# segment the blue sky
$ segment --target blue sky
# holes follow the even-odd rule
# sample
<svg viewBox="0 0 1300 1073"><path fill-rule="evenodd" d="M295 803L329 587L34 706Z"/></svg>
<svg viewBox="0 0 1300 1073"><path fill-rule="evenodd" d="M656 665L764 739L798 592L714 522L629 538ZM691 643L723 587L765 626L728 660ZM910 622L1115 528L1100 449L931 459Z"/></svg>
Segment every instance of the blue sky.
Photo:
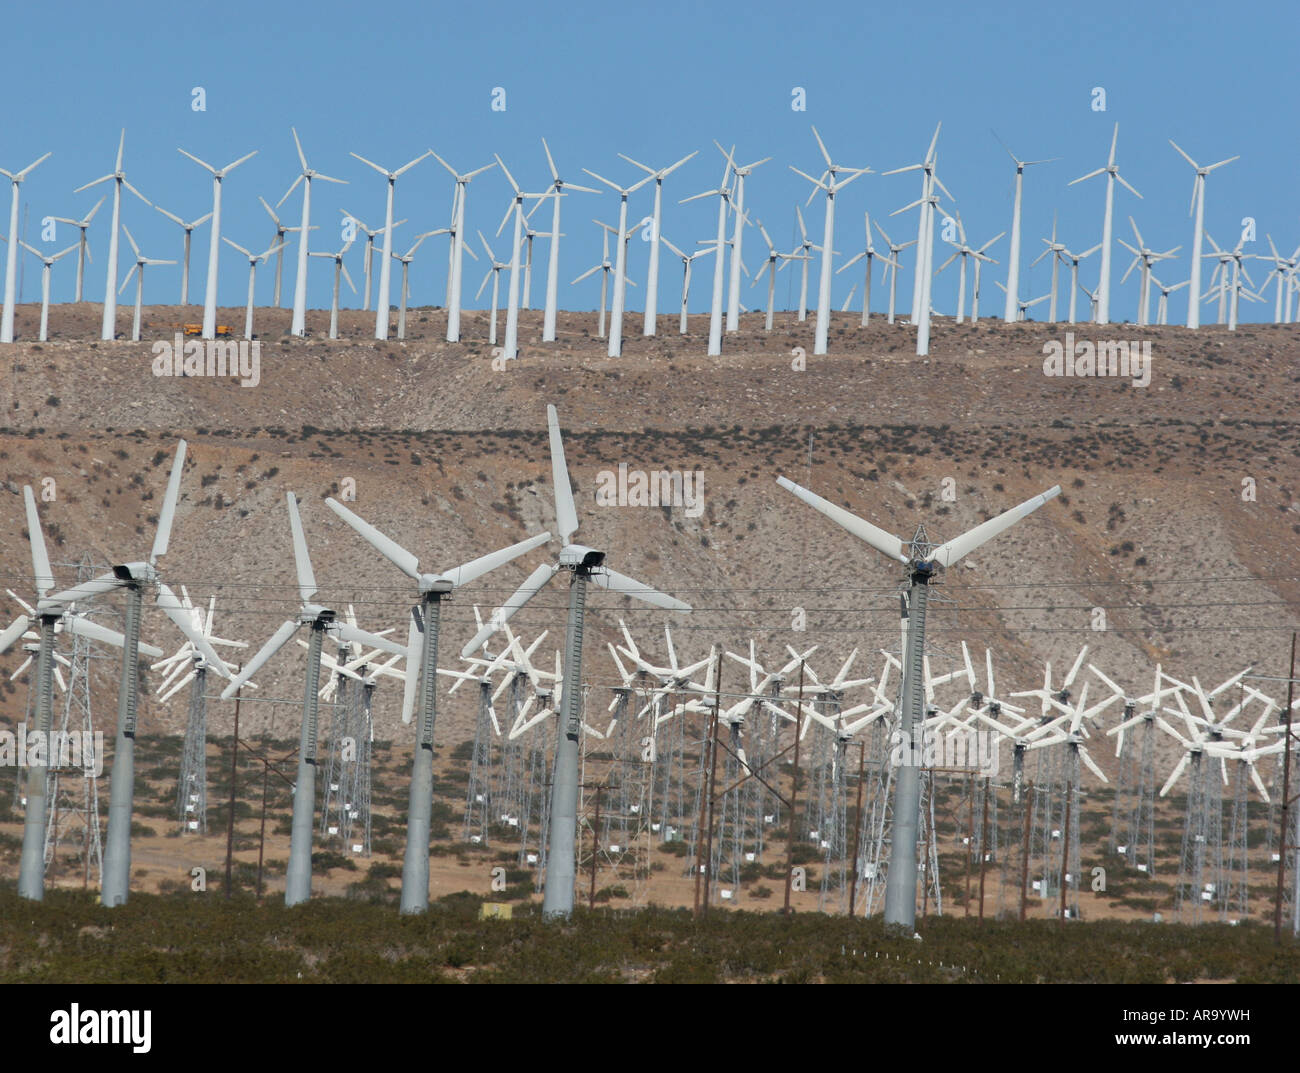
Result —
<svg viewBox="0 0 1300 1073"><path fill-rule="evenodd" d="M458 5L393 2L368 7L325 0L304 6L232 0L222 4L14 5L6 15L9 87L24 87L10 102L0 140L0 166L13 170L52 150L22 189L28 241L37 244L41 216L81 216L111 184L77 195L74 188L111 170L120 127L127 129L125 172L147 198L189 220L210 209L211 179L177 150L178 145L218 166L257 148L261 152L226 180L222 234L262 250L273 232L256 196L276 202L299 170L289 128L296 125L312 167L351 183L313 189L313 250L337 248L340 206L382 224L384 179L349 156L350 149L394 169L430 147L464 171L501 156L525 189L540 190L549 176L539 138L547 137L564 178L588 184L583 166L630 185L639 175L618 152L661 167L697 148L700 155L665 181L664 235L683 248L712 235L717 211L712 200L677 206L677 199L717 186L722 160L711 139L735 146L740 162L772 156L747 184L747 208L784 251L795 244L794 208L810 190L788 165L819 175L822 161L808 127L816 124L836 161L883 171L919 161L940 119L939 171L976 246L1009 227L1014 171L993 130L1022 158L1063 158L1026 172L1021 295L1036 298L1050 287L1049 261L1028 270L1058 212L1061 241L1079 251L1100 242L1105 180L1066 183L1104 164L1113 123L1120 122L1118 163L1144 199L1116 191L1116 236L1131 242L1130 212L1151 248L1184 247L1158 274L1169 283L1188 278L1192 169L1167 144L1171 137L1201 163L1242 156L1209 177L1206 227L1221 245L1234 245L1247 215L1257 221L1258 238L1246 251L1266 254L1268 231L1286 256L1300 243L1300 210L1294 194L1300 143L1287 132L1287 98L1300 15L1287 3L945 3L924 6L865 3L707 5L666 2L638 8L591 3ZM860 251L866 210L899 242L916 236L916 215L887 216L920 193L917 175L857 179L837 201L836 246L844 259ZM600 235L591 217L617 222L617 196L571 195L564 203L560 306L591 310L600 297L597 277L571 288L568 282L600 259ZM448 221L453 184L430 158L397 181L397 246ZM509 237L492 238L510 197L504 177L495 171L474 180L468 204L470 232L481 228L504 260ZM181 229L128 196L123 217L148 256L179 258ZM413 304L442 304L446 238L422 246L412 268ZM1117 285L1132 256L1116 244L1111 319L1135 317L1138 273ZM92 227L88 298L101 300L108 225L107 203ZM219 302L243 305L247 262L224 247ZM1001 239L983 289L983 310L1000 310L1008 244ZM145 302L178 300L179 268L151 269ZM638 237L631 246L629 305L642 306L647 253ZM311 262L309 306L328 306L331 271L326 261ZM675 310L681 269L669 256L661 283L661 313ZM207 226L196 232L191 292L201 297L208 242ZM54 299L70 300L75 270L71 256L54 268ZM936 308L954 310L955 265L935 283ZM691 311L708 308L708 261L694 276ZM39 300L39 264L26 254L24 300ZM751 229L743 247L751 271L764 259L763 239ZM835 308L862 277L856 268L835 277ZM804 212L814 241L821 241L821 198ZM1242 319L1272 319L1272 290L1265 305L1244 305ZM650 211L649 185L630 200L631 220ZM758 309L766 290L746 283L741 300ZM484 272L481 261L466 274L467 305ZM779 279L778 306L792 300L788 268ZM190 109L194 86L206 89L207 111ZM806 89L807 111L791 110L793 87ZM296 191L281 213L296 223L301 197ZM506 89L506 111L491 110L493 87ZM1107 111L1092 111L1092 89L1105 88ZM259 278L259 304L270 301L271 272ZM360 284L360 243L349 253L349 269ZM1083 282L1095 284L1099 258L1084 263ZM76 238L65 228L46 249L58 250ZM1170 319L1182 322L1187 299L1179 292ZM910 295L911 249L899 287ZM545 291L541 273L534 279L534 306ZM1248 263L1257 285L1267 268ZM877 276L875 309L886 299Z"/></svg>

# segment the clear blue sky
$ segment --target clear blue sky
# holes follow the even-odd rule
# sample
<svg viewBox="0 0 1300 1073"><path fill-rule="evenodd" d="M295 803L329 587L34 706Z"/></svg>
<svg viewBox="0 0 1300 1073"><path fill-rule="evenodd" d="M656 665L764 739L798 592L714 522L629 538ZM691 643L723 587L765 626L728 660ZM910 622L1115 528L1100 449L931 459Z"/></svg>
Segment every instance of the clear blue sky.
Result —
<svg viewBox="0 0 1300 1073"><path fill-rule="evenodd" d="M1130 212L1151 248L1184 247L1158 274L1171 283L1188 277L1192 170L1167 143L1171 137L1201 163L1242 156L1209 178L1207 227L1221 245L1235 245L1245 215L1257 220L1260 254L1269 231L1285 256L1300 242L1293 87L1300 9L1290 3L1021 2L901 4L887 3L610 4L273 3L230 0L221 4L11 5L6 14L8 107L0 144L0 164L11 171L52 150L22 189L28 240L37 245L40 217L82 215L111 184L75 196L72 189L111 170L120 127L127 128L125 173L147 198L188 219L210 209L210 178L176 151L178 145L219 166L255 148L261 152L225 183L223 235L260 251L273 233L256 195L277 201L299 169L288 128L296 124L311 165L352 185L314 187L312 220L332 228L341 206L382 224L384 180L348 155L349 149L394 168L430 147L465 171L501 155L525 189L540 189L548 177L539 138L547 137L564 177L587 183L582 166L628 184L639 176L618 151L660 167L698 148L701 154L666 181L664 234L681 247L712 235L717 210L711 200L677 206L677 199L716 186L722 160L711 139L735 145L738 161L772 157L747 186L747 207L784 250L794 245L794 206L809 190L787 165L819 174L822 162L808 126L816 124L837 161L882 171L919 161L940 119L940 170L975 245L1010 226L1013 168L992 129L1022 158L1062 157L1027 172L1022 265L1038 255L1057 211L1061 240L1080 251L1100 241L1104 179L1066 188L1066 182L1104 164L1112 125L1118 120L1120 171L1145 197L1116 192L1116 235L1131 242ZM918 177L859 178L838 200L836 246L845 258L861 250L864 209L900 241L916 236L915 214L887 216L919 195ZM600 258L600 238L591 217L617 222L614 193L565 199L560 306L593 309L599 282L567 283ZM411 217L394 244L448 222L452 183L431 158L397 181L397 217ZM469 230L483 229L504 260L509 237L491 238L509 201L505 178L494 171L474 181L469 200ZM128 196L123 217L148 256L179 257L180 228ZM424 245L413 265L413 304L442 304L446 238ZM1135 316L1138 273L1117 287L1131 256L1116 245L1112 320ZM241 257L226 246L222 256L220 303L242 306L247 279ZM88 298L102 298L108 205L92 225ZM156 268L147 278L145 301L177 301L180 268ZM1003 238L983 290L986 310L1000 309L1007 248ZM633 239L629 304L639 309L644 294L646 247ZM317 259L311 265L310 307L328 306L331 268ZM661 283L661 312L674 310L681 272L670 256ZM196 233L192 286L201 299L208 241L206 226ZM1047 293L1047 260L1022 275L1025 298ZM71 299L72 257L55 266L54 300ZM956 266L935 286L938 309L952 312ZM692 311L708 307L708 261L694 279ZM26 254L24 299L39 299L39 265ZM766 250L753 230L745 238L745 261L754 270ZM856 268L834 279L836 309L860 276ZM810 231L821 241L821 198L805 211ZM650 211L650 186L631 200L632 220ZM1266 306L1246 305L1242 319L1272 319L1272 291ZM335 249L338 232L322 226L311 248ZM207 90L207 112L190 110L194 86ZM765 288L745 286L741 300L757 309ZM467 304L482 277L482 262L467 273ZM790 109L795 86L807 90L807 112ZM1107 111L1093 112L1091 90L1105 88ZM1185 291L1174 297L1170 319L1184 319ZM491 111L491 93L506 90L506 111ZM301 204L296 192L283 211L296 223ZM270 272L259 281L259 303L269 302ZM789 300L787 270L780 278L778 305ZM360 285L360 244L348 263ZM541 273L534 280L534 306L545 292ZM50 251L75 240L65 228ZM1095 255L1082 279L1096 283ZM902 289L910 294L910 249ZM1249 262L1257 285L1267 269Z"/></svg>

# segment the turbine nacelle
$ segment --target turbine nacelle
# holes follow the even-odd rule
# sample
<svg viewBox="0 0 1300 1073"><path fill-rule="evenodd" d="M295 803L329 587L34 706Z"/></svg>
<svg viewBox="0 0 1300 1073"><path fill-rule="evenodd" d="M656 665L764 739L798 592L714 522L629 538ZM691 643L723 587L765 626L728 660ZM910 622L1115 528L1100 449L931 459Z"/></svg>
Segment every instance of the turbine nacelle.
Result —
<svg viewBox="0 0 1300 1073"><path fill-rule="evenodd" d="M119 580L140 583L153 583L159 578L156 570L149 562L134 562L123 564L117 564L112 567L112 572Z"/></svg>
<svg viewBox="0 0 1300 1073"><path fill-rule="evenodd" d="M310 625L319 622L326 625L333 622L336 617L335 611L323 606L305 602L300 609L298 620L299 624Z"/></svg>
<svg viewBox="0 0 1300 1073"><path fill-rule="evenodd" d="M559 556L559 562L562 567L576 570L583 573L588 573L601 566L605 559L606 553L583 545L569 544L562 549Z"/></svg>

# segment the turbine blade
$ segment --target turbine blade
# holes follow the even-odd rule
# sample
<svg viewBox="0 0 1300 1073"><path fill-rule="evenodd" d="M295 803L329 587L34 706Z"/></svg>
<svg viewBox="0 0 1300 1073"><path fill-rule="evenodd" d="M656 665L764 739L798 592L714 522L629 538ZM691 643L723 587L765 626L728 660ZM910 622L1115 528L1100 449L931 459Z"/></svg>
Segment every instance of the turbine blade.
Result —
<svg viewBox="0 0 1300 1073"><path fill-rule="evenodd" d="M604 567L603 573L599 571L591 575L591 580L601 587L618 594L630 596L652 605L670 610L687 612L691 611L690 606L647 585L632 578Z"/></svg>
<svg viewBox="0 0 1300 1073"><path fill-rule="evenodd" d="M557 520L561 541L566 545L570 543L579 526L570 482L566 464L556 408L548 403L547 412Z"/></svg>
<svg viewBox="0 0 1300 1073"><path fill-rule="evenodd" d="M783 477L778 476L777 483L860 539L887 556L900 562L906 563L910 560L905 545L900 539L807 490Z"/></svg>
<svg viewBox="0 0 1300 1073"><path fill-rule="evenodd" d="M180 484L183 474L187 445L185 440L181 439L178 444L163 503L154 543L149 561L153 563L167 552Z"/></svg>
<svg viewBox="0 0 1300 1073"><path fill-rule="evenodd" d="M560 568L556 564L543 564L536 568L513 595L495 611L489 620L462 650L462 658L468 658L479 649L512 618L514 614L538 593L551 579Z"/></svg>
<svg viewBox="0 0 1300 1073"><path fill-rule="evenodd" d="M33 491L30 486L24 485L24 495L35 580L38 598L44 598L53 585L54 580L40 524Z"/></svg>
<svg viewBox="0 0 1300 1073"><path fill-rule="evenodd" d="M418 580L420 576L418 558L330 496L326 501L327 506L376 550L412 579Z"/></svg>
<svg viewBox="0 0 1300 1073"><path fill-rule="evenodd" d="M949 567L960 559L1061 493L1058 484L1041 495L1036 496L942 545L933 554L931 558L945 567Z"/></svg>
<svg viewBox="0 0 1300 1073"><path fill-rule="evenodd" d="M220 695L222 700L230 699L289 639L298 628L299 624L296 620L289 620L284 622L272 636L233 679Z"/></svg>
<svg viewBox="0 0 1300 1073"><path fill-rule="evenodd" d="M317 587L309 557L305 537L300 520L295 494L289 491L287 497L292 535L294 555L299 587L300 598L304 604L316 593Z"/></svg>
<svg viewBox="0 0 1300 1073"><path fill-rule="evenodd" d="M453 587L460 587L534 549L549 541L551 533L546 532L497 551L487 554L446 572L442 576L452 581Z"/></svg>

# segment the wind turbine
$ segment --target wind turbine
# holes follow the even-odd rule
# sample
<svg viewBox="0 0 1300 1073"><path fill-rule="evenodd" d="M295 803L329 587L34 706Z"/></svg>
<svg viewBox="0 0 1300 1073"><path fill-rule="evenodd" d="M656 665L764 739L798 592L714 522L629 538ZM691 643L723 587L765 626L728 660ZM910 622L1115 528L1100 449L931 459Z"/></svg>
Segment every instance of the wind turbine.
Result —
<svg viewBox="0 0 1300 1073"><path fill-rule="evenodd" d="M1060 158L1031 161L1023 161L1016 157L1005 144L998 140L1016 165L1015 191L1014 196L1007 283L1005 288L1007 295L1004 312L1004 321L1011 324L1017 317L1016 305L1019 294L1019 265L1021 241L1021 220L1023 177L1025 167L1054 161Z"/></svg>
<svg viewBox="0 0 1300 1073"><path fill-rule="evenodd" d="M938 546L931 544L922 525L910 544L780 476L778 484L887 557L906 566L909 577L907 635L903 656L904 669L899 730L910 747L924 720L926 700L923 671L929 586L941 572L1061 493L1059 485L979 525L964 534ZM891 853L886 885L885 926L905 929L908 936L914 932L917 872L916 857L920 799L920 766L912 762L903 764L896 774Z"/></svg>
<svg viewBox="0 0 1300 1073"><path fill-rule="evenodd" d="M651 220L652 233L650 242L649 261L643 332L643 336L654 336L656 331L658 274L659 266L659 243L661 224L662 181L666 177L698 154L698 149L665 169L656 170L621 153L617 154L628 162L648 173L655 181L654 205ZM558 208L554 227L558 227Z"/></svg>
<svg viewBox="0 0 1300 1073"><path fill-rule="evenodd" d="M731 164L734 181L733 203L735 216L731 246L731 259L727 313L726 332L736 332L739 326L740 279L743 262L741 253L744 227L747 222L744 206L744 192L745 180L757 167L773 159L768 157L744 166L736 166L732 158L715 139L714 143Z"/></svg>
<svg viewBox="0 0 1300 1073"><path fill-rule="evenodd" d="M330 321L329 339L338 339L338 319L340 280L340 274L346 279L351 289L356 293L356 288L343 262L343 257L350 248L354 240L348 240L337 253L311 252L310 256L331 259L334 263L335 269L332 294Z"/></svg>
<svg viewBox="0 0 1300 1073"><path fill-rule="evenodd" d="M432 154L432 150L428 150L393 172L353 152L349 154L386 177L387 182L386 205L383 253L380 272L379 290L376 308L375 339L387 340L390 309L390 284L392 248L393 210L396 178ZM337 272L335 287L337 293Z"/></svg>
<svg viewBox="0 0 1300 1073"><path fill-rule="evenodd" d="M846 270L859 261L865 258L866 262L861 326L866 326L869 322L873 258L879 256L882 262L897 269L899 265L887 255L877 254L872 243L871 232L871 223L869 213L865 213L866 246L864 251L854 256L837 270L837 274Z"/></svg>
<svg viewBox="0 0 1300 1073"><path fill-rule="evenodd" d="M548 404L547 412L558 529L563 546L555 563L540 565L461 651L464 658L471 656L562 569L571 573L564 673L562 717L553 772L549 849L542 914L547 917L568 917L573 904L578 787L579 736L582 732L582 640L588 580L615 593L630 596L660 608L689 612L691 607L636 580L603 566L607 552L571 542L578 528L578 519L564 454L556 408Z"/></svg>
<svg viewBox="0 0 1300 1073"><path fill-rule="evenodd" d="M1156 324L1162 326L1167 324L1167 301L1170 294L1190 284L1190 280L1185 280L1177 284L1167 286L1157 279L1152 272L1150 280L1160 291L1157 303L1157 311Z"/></svg>
<svg viewBox="0 0 1300 1073"><path fill-rule="evenodd" d="M85 263L91 260L86 232L95 215L105 200L106 195L100 199L86 216L81 220L59 217L51 217L55 222L67 224L78 229L80 233L75 292L74 302L80 303L83 299L83 280Z"/></svg>
<svg viewBox="0 0 1300 1073"><path fill-rule="evenodd" d="M922 244L918 251L918 263L922 265L919 314L915 322L917 329L916 355L921 356L928 355L932 309L931 292L933 277L933 229L934 216L938 209L938 194L931 194L893 212L892 216L918 206L924 222L922 230ZM935 174L929 174L926 179L946 190Z"/></svg>
<svg viewBox="0 0 1300 1073"><path fill-rule="evenodd" d="M1078 255L1066 248L1061 251L1070 264L1071 272L1069 314L1069 323L1074 324L1076 320L1077 296L1078 291L1081 287L1078 281L1078 269L1080 261L1100 249L1100 243Z"/></svg>
<svg viewBox="0 0 1300 1073"><path fill-rule="evenodd" d="M518 355L518 322L520 287L520 260L524 222L523 201L528 198L538 199L549 195L525 193L518 185L498 154L495 161L506 176L514 192L511 204L504 216L496 234L499 238L512 213L514 217L513 237L507 300L507 312L503 350L507 359L515 359Z"/></svg>
<svg viewBox="0 0 1300 1073"><path fill-rule="evenodd" d="M25 168L13 173L0 168L0 173L11 181L12 193L8 233L14 241L9 242L7 251L3 311L0 315L0 343L13 343L14 326L20 189L22 183L31 172L52 154L48 152Z"/></svg>
<svg viewBox="0 0 1300 1073"><path fill-rule="evenodd" d="M853 169L834 164L814 126L813 133L828 167L821 179L816 179L790 165L792 171L811 182L826 193L825 217L814 351L815 356L827 353L828 333L830 318L830 299L832 268L835 197L841 190L858 177L872 173L870 168ZM846 173L848 177L840 181L836 178L839 172Z"/></svg>
<svg viewBox="0 0 1300 1073"><path fill-rule="evenodd" d="M955 217L959 235L959 243L949 243L956 250L936 271L936 275L956 259L961 258L959 281L959 293L956 317L956 323L963 323L965 311L966 275L966 261L969 256L974 262L975 277L972 310L972 324L978 317L979 274L980 266L983 261L994 262L984 254L984 250L999 240L1005 232L1000 233L977 250L969 246L960 213L956 212Z"/></svg>
<svg viewBox="0 0 1300 1073"><path fill-rule="evenodd" d="M1243 253L1244 238L1240 240L1235 248L1229 251L1219 248L1207 231L1205 236L1211 245L1213 253L1202 254L1206 257L1217 257L1220 263L1217 270L1220 274L1220 309L1222 315L1223 289L1227 281L1227 265L1232 264L1231 298L1229 303L1228 326L1229 331L1236 331L1238 320L1239 296L1244 293L1252 300L1263 300L1241 286L1242 275L1253 288L1253 281L1244 268L1244 261L1249 255Z"/></svg>
<svg viewBox="0 0 1300 1073"><path fill-rule="evenodd" d="M1072 181L1066 185L1073 185L1104 173L1107 177L1105 210L1102 243L1097 324L1109 324L1109 308L1114 189L1116 180L1141 199L1142 195L1121 176L1115 161L1118 127L1117 121L1114 128L1107 165Z"/></svg>
<svg viewBox="0 0 1300 1073"><path fill-rule="evenodd" d="M310 629L303 711L300 729L299 758L291 830L291 843L286 882L285 905L291 906L307 901L311 891L311 858L315 795L315 772L317 761L317 720L319 676L324 635L330 631L337 639L379 649L392 654L405 655L406 649L391 641L338 620L333 610L310 601L317 589L294 493L286 494L289 513L300 606L297 616L284 622L222 692L221 699L230 699L304 625Z"/></svg>
<svg viewBox="0 0 1300 1073"><path fill-rule="evenodd" d="M298 230L298 228L286 226L279 218L266 200L259 195L259 200L276 226L276 234L272 245L278 249L274 286L273 305L277 307L281 307L281 293L282 273L284 257L283 251L287 243L286 234Z"/></svg>
<svg viewBox="0 0 1300 1073"><path fill-rule="evenodd" d="M112 341L115 337L116 300L118 292L117 280L118 232L121 225L121 191L123 186L147 205L152 205L126 179L122 166L124 147L125 129L121 133L114 171L76 189L73 193L78 193L109 180L114 180L112 214L104 304L101 328L101 340Z"/></svg>
<svg viewBox="0 0 1300 1073"><path fill-rule="evenodd" d="M34 623L40 634L37 660L35 729L47 743L52 727L53 705L52 680L57 673L54 641L56 632L64 630L91 640L123 647L126 641L123 635L92 622L72 609L71 605L48 597L54 581L31 486L24 486L24 496L37 599L35 608L23 602L28 614L22 614L0 634L0 655ZM43 900L45 863L44 856L47 819L47 762L31 762L25 778L25 811L18 891L21 897L37 901ZM163 650L140 643L139 650L160 657Z"/></svg>
<svg viewBox="0 0 1300 1073"><path fill-rule="evenodd" d="M428 862L433 790L433 746L436 715L436 680L441 602L454 591L550 540L548 531L441 573L423 572L416 556L332 498L325 499L328 506L380 554L417 583L420 602L415 621L422 638L417 672L412 653L408 654L407 678L419 675L419 714L409 797L401 905L402 913L423 913L428 905L429 874ZM404 721L410 722L410 713L404 712Z"/></svg>
<svg viewBox="0 0 1300 1073"><path fill-rule="evenodd" d="M614 267L609 258L609 236L614 229L598 220L592 220L602 229L602 261L588 270L572 281L571 285L575 285L598 271L602 272L600 310L598 322L598 337L606 337L606 301L608 294L609 277ZM633 281L625 277L626 283L636 286Z"/></svg>
<svg viewBox="0 0 1300 1073"><path fill-rule="evenodd" d="M922 206L918 223L918 257L914 278L910 323L917 325L922 314L922 296L924 272L929 270L929 264L922 265L921 251L931 233L927 200L933 193L933 188L937 180L935 169L937 161L935 152L941 127L941 121L935 131L925 157L921 163L905 166L882 174L887 175L896 174L919 169L923 172L922 198L912 204ZM939 181L939 186L951 200L952 196Z"/></svg>
<svg viewBox="0 0 1300 1073"><path fill-rule="evenodd" d="M374 242L375 236L386 232L388 228L371 229L353 214L349 213L345 210L341 210L344 217L344 226L350 219L354 226L366 235L366 244L363 257L363 311L370 311L371 290L371 272L374 253ZM403 219L392 223L392 229L400 226L407 221Z"/></svg>
<svg viewBox="0 0 1300 1073"><path fill-rule="evenodd" d="M134 748L136 732L140 653L161 655L161 650L145 648L139 641L145 586L154 589L156 603L219 674L228 674L224 663L195 625L190 614L158 574L157 561L167 553L184 466L187 443L182 439L178 445L160 512L155 538L147 560L114 564L112 571L48 598L52 603L67 606L116 590L124 589L127 597L122 666L119 692L117 736L110 779L110 802L100 901L106 908L125 904L129 891L131 836L134 788Z"/></svg>
<svg viewBox="0 0 1300 1073"><path fill-rule="evenodd" d="M686 335L688 328L688 302L692 265L695 258L712 254L717 252L716 247L711 244L688 255L661 236L661 241L675 254L682 260L684 272L683 277L679 330L679 334Z"/></svg>
<svg viewBox="0 0 1300 1073"><path fill-rule="evenodd" d="M412 245L404 255L392 254L392 258L399 261L402 265L402 274L397 333L397 339L405 340L406 315L409 292L409 267L415 253L419 246L426 238L441 234L448 233L448 228L430 230L417 236Z"/></svg>
<svg viewBox="0 0 1300 1073"><path fill-rule="evenodd" d="M1057 219L1054 213L1051 239L1042 239L1046 247L1044 251L1031 263L1031 268L1037 265L1044 257L1052 256L1052 271L1050 297L1049 323L1057 323L1057 302L1059 271L1065 249L1064 244L1057 241Z"/></svg>
<svg viewBox="0 0 1300 1073"><path fill-rule="evenodd" d="M890 274L890 291L888 315L888 323L892 325L895 321L896 298L897 286L897 274L901 265L897 260L898 254L904 249L916 244L917 239L901 244L896 244L886 233L877 221L875 227L887 244L889 251L889 263L894 266Z"/></svg>
<svg viewBox="0 0 1300 1073"><path fill-rule="evenodd" d="M1240 158L1235 156L1202 168L1170 138L1170 144L1196 171L1189 215L1195 214L1194 234L1193 239L1187 328L1199 328L1199 314L1202 242L1204 227L1204 209L1205 179L1209 172Z"/></svg>
<svg viewBox="0 0 1300 1073"><path fill-rule="evenodd" d="M41 260L43 265L42 276L42 303L38 341L43 342L47 341L48 335L48 316L51 272L53 263L79 247L76 243L55 254L48 255L22 241L22 246Z"/></svg>
<svg viewBox="0 0 1300 1073"><path fill-rule="evenodd" d="M1288 300L1284 305L1284 294L1289 276L1300 262L1300 246L1288 259L1280 256L1270 234L1265 234L1272 254L1271 258L1257 254L1257 259L1271 261L1273 266L1270 272L1274 273L1275 291L1275 323L1285 323L1286 306L1290 306ZM1260 288L1261 297L1268 284L1267 280Z"/></svg>
<svg viewBox="0 0 1300 1073"><path fill-rule="evenodd" d="M305 316L311 193L312 183L315 179L344 185L348 181L330 177L309 168L295 128L291 128L302 171L275 207L279 209L301 182L304 186L297 272L290 334L302 337L305 333Z"/></svg>
<svg viewBox="0 0 1300 1073"><path fill-rule="evenodd" d="M726 215L731 194L726 182L732 168L732 157L728 155L723 177L718 188L680 200L678 204L713 196L719 196L719 202L716 239L714 245L716 257L714 269L710 321L710 327L707 356L717 356L721 354L723 303L724 261Z"/></svg>
<svg viewBox="0 0 1300 1073"><path fill-rule="evenodd" d="M430 149L435 159L452 175L455 183L450 269L447 307L448 315L446 342L460 342L460 326L463 256L467 249L464 239L465 215L465 204L468 184L476 176L496 166L495 161L473 171L462 174L457 172L444 160Z"/></svg>
<svg viewBox="0 0 1300 1073"><path fill-rule="evenodd" d="M617 192L620 197L618 232L619 241L616 251L615 273L607 357L620 357L621 350L623 315L625 302L626 242L621 240L627 235L627 199L629 195L656 177L656 173L652 172L632 186L624 188L584 167L586 173Z"/></svg>
<svg viewBox="0 0 1300 1073"><path fill-rule="evenodd" d="M1137 324L1142 325L1149 324L1149 304L1151 269L1152 264L1159 260L1170 259L1182 247L1175 247L1162 253L1147 248L1131 215L1129 219L1139 246L1135 248L1122 240L1118 241L1134 255L1134 260L1121 278L1121 286L1135 266L1141 265L1140 276L1140 291Z"/></svg>
<svg viewBox="0 0 1300 1073"><path fill-rule="evenodd" d="M247 257L249 262L249 276L244 339L253 340L254 314L255 277L257 266L259 262L265 263L271 254L281 252L286 244L282 243L271 246L262 254L254 254L223 236L223 241Z"/></svg>
<svg viewBox="0 0 1300 1073"><path fill-rule="evenodd" d="M154 206L160 213L177 223L184 230L181 290L180 302L182 306L188 305L188 292L191 240L193 230L211 218L213 214L210 212L188 223L176 215L158 206Z"/></svg>
<svg viewBox="0 0 1300 1073"><path fill-rule="evenodd" d="M773 326L775 279L777 272L788 264L791 260L802 259L800 254L785 254L778 252L760 220L757 225L769 251L764 265L768 270L768 289L765 324L765 331L770 332ZM761 269L755 271L750 287L757 285L761 279Z"/></svg>
<svg viewBox="0 0 1300 1073"><path fill-rule="evenodd" d="M599 193L594 189L567 182L560 177L544 137L542 141L552 176L552 183L549 195L552 199L552 224L549 251L546 299L544 313L542 342L554 342L556 337L558 270L561 198L570 190L582 192Z"/></svg>
<svg viewBox="0 0 1300 1073"><path fill-rule="evenodd" d="M205 292L204 312L202 334L205 339L216 339L216 311L221 221L221 200L224 178L233 170L256 154L257 149L218 170L187 151L179 149L180 153L210 172L213 177L213 204L209 254ZM188 258L188 236L187 232L187 254Z"/></svg>
<svg viewBox="0 0 1300 1073"><path fill-rule="evenodd" d="M137 275L137 283L132 332L132 341L139 341L141 337L142 298L143 274L145 265L172 265L177 263L173 260L155 259L144 257L127 228L123 224L122 228L135 254L135 262L122 283L119 293L127 287L133 274Z"/></svg>
<svg viewBox="0 0 1300 1073"><path fill-rule="evenodd" d="M492 281L492 291L489 336L489 344L494 346L497 341L497 318L499 291L499 272L509 267L508 262L501 262L497 260L481 231L478 231L480 240L488 256L489 268L475 296L476 301L481 294L490 277ZM601 320L603 333L604 301L604 290L602 286L602 303Z"/></svg>

